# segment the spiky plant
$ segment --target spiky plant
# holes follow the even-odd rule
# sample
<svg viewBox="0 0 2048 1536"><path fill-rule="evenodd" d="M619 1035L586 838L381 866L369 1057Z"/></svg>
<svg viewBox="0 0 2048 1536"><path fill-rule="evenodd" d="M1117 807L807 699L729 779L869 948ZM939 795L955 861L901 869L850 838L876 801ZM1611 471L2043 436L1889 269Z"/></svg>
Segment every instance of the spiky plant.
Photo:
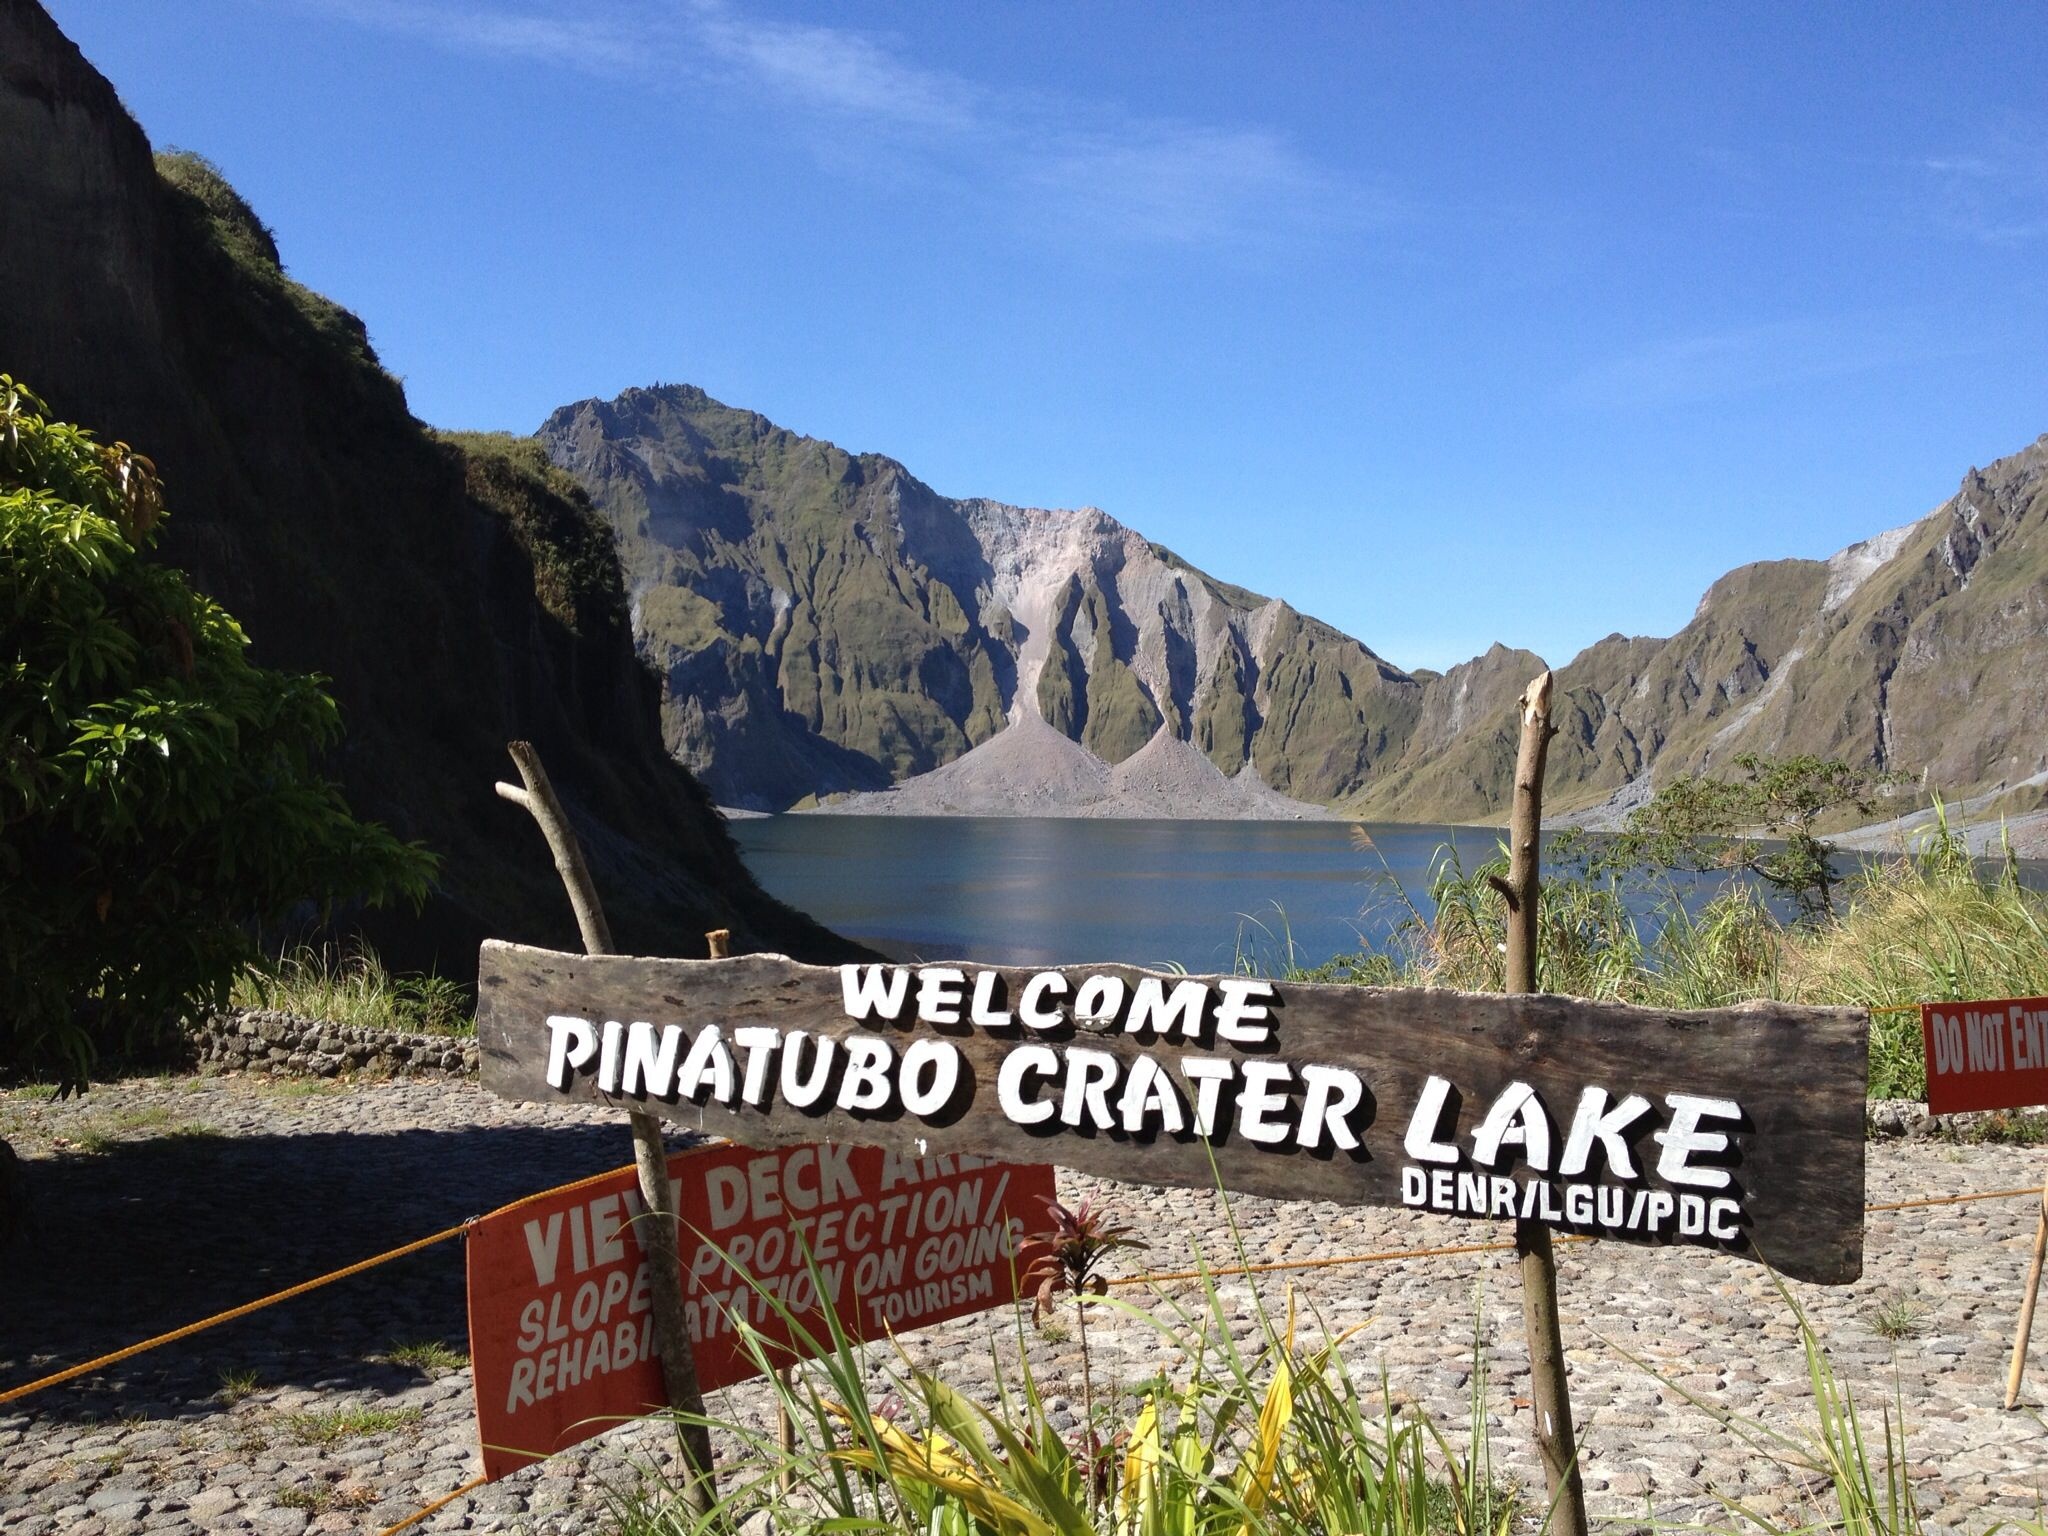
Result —
<svg viewBox="0 0 2048 1536"><path fill-rule="evenodd" d="M1084 1197L1071 1209L1051 1197L1044 1201L1051 1224L1044 1232L1028 1236L1020 1251L1020 1288L1033 1296L1033 1317L1051 1314L1063 1295L1073 1298L1082 1367L1085 1453L1092 1466L1098 1450L1095 1428L1091 1361L1087 1334L1086 1305L1089 1299L1107 1294L1106 1262L1117 1251L1144 1251L1149 1245L1131 1235L1131 1225L1115 1220L1109 1210Z"/></svg>

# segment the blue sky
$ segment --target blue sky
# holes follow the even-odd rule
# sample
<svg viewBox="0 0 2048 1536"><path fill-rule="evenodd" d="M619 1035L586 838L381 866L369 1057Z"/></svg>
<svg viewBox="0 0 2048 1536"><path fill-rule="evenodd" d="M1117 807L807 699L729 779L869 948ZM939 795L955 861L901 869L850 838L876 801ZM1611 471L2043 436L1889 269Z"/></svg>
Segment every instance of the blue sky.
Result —
<svg viewBox="0 0 2048 1536"><path fill-rule="evenodd" d="M2048 37L2039 7L833 6L678 0L57 0L52 9L153 137L213 157L274 227L292 274L360 312L419 415L436 425L531 430L554 405L656 381L689 381L796 429L898 458L940 491L1043 505L1097 504L1198 564L1340 625L1402 666L1446 666L1501 638L1561 661L1608 632L1669 634L1720 572L1751 559L1820 555L1931 510L1967 471L2048 432Z"/></svg>

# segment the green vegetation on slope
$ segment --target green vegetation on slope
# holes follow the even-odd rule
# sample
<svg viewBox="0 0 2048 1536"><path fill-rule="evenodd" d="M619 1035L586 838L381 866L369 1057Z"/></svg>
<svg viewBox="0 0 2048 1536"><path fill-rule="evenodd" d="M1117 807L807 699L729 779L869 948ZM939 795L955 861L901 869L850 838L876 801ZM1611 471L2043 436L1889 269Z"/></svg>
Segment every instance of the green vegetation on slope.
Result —
<svg viewBox="0 0 2048 1536"><path fill-rule="evenodd" d="M665 715L670 746L735 804L782 806L810 791L874 788L949 761L1002 728L1008 651L972 618L973 592L960 592L910 550L905 529L942 502L890 461L798 436L686 387L640 390L555 413L542 437L555 458L588 486L617 531L620 554L636 601L639 644L667 681Z"/></svg>
<svg viewBox="0 0 2048 1536"><path fill-rule="evenodd" d="M1112 763L1131 756L1162 730L1195 743L1233 774L1253 756L1270 782L1311 799L1346 793L1399 749L1414 721L1420 686L1346 636L1197 570L1096 512L1049 514L939 496L892 460L803 437L681 385L564 406L540 430L551 456L579 479L618 529L642 647L665 677L669 741L731 803L774 810L810 793L880 786L953 760L1005 726L1022 649L1035 639L1046 647L1034 702L1054 728ZM994 594L1030 590L1059 585L1030 637Z"/></svg>
<svg viewBox="0 0 2048 1536"><path fill-rule="evenodd" d="M1141 749L1159 729L1163 716L1147 691L1116 650L1113 615L1107 599L1096 584L1069 577L1052 607L1053 634L1037 691L1041 713L1048 723L1109 763L1119 763ZM1089 653L1091 664L1083 666L1083 648Z"/></svg>
<svg viewBox="0 0 2048 1536"><path fill-rule="evenodd" d="M1418 720L1421 690L1411 679L1332 627L1298 613L1282 602L1259 653L1263 721L1252 759L1269 786L1308 801L1332 802L1351 792L1397 758Z"/></svg>
<svg viewBox="0 0 2048 1536"><path fill-rule="evenodd" d="M2044 767L2038 722L2048 705L2048 438L1966 477L1958 493L1926 520L1872 548L1847 551L1836 561L1784 560L1741 566L1711 586L1693 619L1668 640L1609 636L1557 670L1557 737L1551 745L1545 801L1554 813L1593 807L1649 769L1661 784L1713 769L1744 752L1839 759L1872 771L1907 774L1954 798L2021 782ZM1447 733L1438 728L1450 698L1432 683L1422 726L1402 761L1352 794L1345 809L1366 819L1482 821L1505 807L1515 731L1509 694ZM1492 658L1452 669L1449 682Z"/></svg>
<svg viewBox="0 0 2048 1536"><path fill-rule="evenodd" d="M1193 728L1193 741L1227 775L1236 775L1247 763L1257 716L1247 684L1247 664L1245 654L1234 638L1226 647L1209 688L1197 704Z"/></svg>
<svg viewBox="0 0 2048 1536"><path fill-rule="evenodd" d="M619 574L612 530L574 479L553 465L536 441L506 433L434 432L436 438L457 451L469 497L502 517L533 566L534 594L544 610L578 636L623 637L628 631L628 613Z"/></svg>

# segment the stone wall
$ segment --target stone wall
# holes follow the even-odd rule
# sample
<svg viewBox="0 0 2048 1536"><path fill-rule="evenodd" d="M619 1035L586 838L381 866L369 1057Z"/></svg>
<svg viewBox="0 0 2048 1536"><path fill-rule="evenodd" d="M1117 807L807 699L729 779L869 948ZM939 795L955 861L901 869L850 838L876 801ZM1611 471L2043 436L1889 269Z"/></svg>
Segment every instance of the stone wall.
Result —
<svg viewBox="0 0 2048 1536"><path fill-rule="evenodd" d="M2008 1111L1972 1111L1940 1116L1930 1115L1924 1102L1913 1100L1870 1100L1866 1109L1866 1134L1872 1140L1982 1139L2001 1125L2036 1128L2048 1112L2048 1105Z"/></svg>
<svg viewBox="0 0 2048 1536"><path fill-rule="evenodd" d="M220 1070L249 1070L299 1076L334 1077L346 1074L474 1076L478 1067L478 1046L473 1036L418 1034L342 1025L273 1010L242 1010L212 1016L193 1036L198 1064Z"/></svg>

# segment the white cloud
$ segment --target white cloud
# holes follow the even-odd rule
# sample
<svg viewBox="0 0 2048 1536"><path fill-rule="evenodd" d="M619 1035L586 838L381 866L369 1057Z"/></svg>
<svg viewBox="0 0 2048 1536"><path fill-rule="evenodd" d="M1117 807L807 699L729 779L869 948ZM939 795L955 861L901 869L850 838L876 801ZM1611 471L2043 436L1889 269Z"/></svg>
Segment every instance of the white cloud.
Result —
<svg viewBox="0 0 2048 1536"><path fill-rule="evenodd" d="M443 4L413 4L403 0L307 0L311 7L343 20L382 31L417 37L442 47L470 53L552 63L590 73L637 74L645 67L646 49L627 29L589 13L564 15L556 11L522 11Z"/></svg>
<svg viewBox="0 0 2048 1536"><path fill-rule="evenodd" d="M1977 347L1895 318L1853 315L1799 318L1664 337L1593 363L1563 385L1559 397L1567 406L1604 411L1678 404L1783 387L1815 379L1838 377L1939 357L1967 355Z"/></svg>
<svg viewBox="0 0 2048 1536"><path fill-rule="evenodd" d="M552 64L660 90L680 80L773 108L836 167L860 167L889 180L913 179L965 196L971 188L1016 222L1049 235L1130 244L1200 245L1262 249L1336 225L1392 218L1392 211L1316 165L1283 134L1266 127L1189 122L1128 112L1117 104L994 89L915 61L901 43L851 28L753 17L722 0L617 0L610 5L544 9L512 3L464 4L448 0L304 0L344 20L463 52Z"/></svg>
<svg viewBox="0 0 2048 1536"><path fill-rule="evenodd" d="M2048 237L2048 138L2006 131L1979 153L1925 156L1910 166L1917 172L1935 224L1944 232L1991 246L2013 246Z"/></svg>

